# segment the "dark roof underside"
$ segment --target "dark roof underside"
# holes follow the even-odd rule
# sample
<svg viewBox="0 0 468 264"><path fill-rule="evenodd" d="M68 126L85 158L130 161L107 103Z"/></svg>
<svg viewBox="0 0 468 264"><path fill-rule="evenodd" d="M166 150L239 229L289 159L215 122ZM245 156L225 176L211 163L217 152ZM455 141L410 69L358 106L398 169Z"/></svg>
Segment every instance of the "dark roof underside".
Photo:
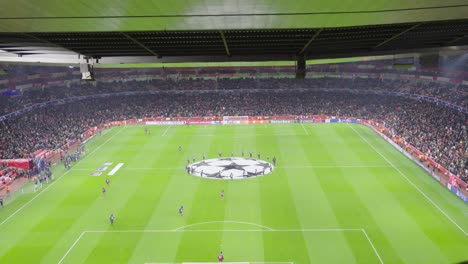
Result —
<svg viewBox="0 0 468 264"><path fill-rule="evenodd" d="M34 54L65 54L73 52L96 58L123 56L154 56L160 58L176 56L224 56L228 57L243 56L275 56L292 57L304 55L309 59L320 58L347 57L371 53L391 54L403 50L411 50L468 45L468 20L453 20L432 22L361 26L353 27L329 28L279 29L233 30L173 31L104 32L24 33L0 33L0 49L23 56Z"/></svg>

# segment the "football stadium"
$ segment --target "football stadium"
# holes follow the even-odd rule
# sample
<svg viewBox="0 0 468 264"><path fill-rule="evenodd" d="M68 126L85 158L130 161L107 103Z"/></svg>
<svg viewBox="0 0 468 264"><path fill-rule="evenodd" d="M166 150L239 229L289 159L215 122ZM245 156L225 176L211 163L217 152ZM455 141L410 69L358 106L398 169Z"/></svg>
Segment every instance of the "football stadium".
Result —
<svg viewBox="0 0 468 264"><path fill-rule="evenodd" d="M262 264L357 263L468 263L468 4L465 0L385 1L305 1L259 0L87 1L19 0L2 2L0 10L0 263L65 263L207 264L211 263Z"/></svg>

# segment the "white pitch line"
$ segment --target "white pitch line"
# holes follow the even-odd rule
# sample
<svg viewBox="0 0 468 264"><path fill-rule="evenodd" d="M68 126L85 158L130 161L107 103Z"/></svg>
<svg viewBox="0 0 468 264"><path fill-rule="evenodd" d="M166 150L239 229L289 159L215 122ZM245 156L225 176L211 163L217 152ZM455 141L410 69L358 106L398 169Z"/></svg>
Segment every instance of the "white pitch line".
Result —
<svg viewBox="0 0 468 264"><path fill-rule="evenodd" d="M275 262L269 261L262 261L260 262L257 261L253 262L224 262L222 263L229 264L294 264L294 262L288 261L273 261ZM220 262L218 262L146 262L143 264L216 264Z"/></svg>
<svg viewBox="0 0 468 264"><path fill-rule="evenodd" d="M276 166L275 168L293 169L312 168L387 168L392 167L389 165L361 165L363 166L357 165L319 165L315 166L313 165L311 166ZM169 170L186 169L180 166L178 167L159 167L133 168L129 167L121 168L121 170ZM94 171L95 169L90 168L88 169L75 169L73 170L82 171Z"/></svg>
<svg viewBox="0 0 468 264"><path fill-rule="evenodd" d="M378 258L381 264L385 264L384 263L381 257L373 243L365 230L366 229L361 229L361 230L364 234L371 246Z"/></svg>
<svg viewBox="0 0 468 264"><path fill-rule="evenodd" d="M222 262L225 264L294 264L294 262ZM180 264L216 264L220 262L218 262L183 262ZM143 264L179 264L176 262L146 262Z"/></svg>
<svg viewBox="0 0 468 264"><path fill-rule="evenodd" d="M180 264L218 264L221 262L183 262ZM250 262L222 262L225 264L250 264ZM265 262L264 264L266 264Z"/></svg>
<svg viewBox="0 0 468 264"><path fill-rule="evenodd" d="M356 232L362 232L362 229L270 229L211 229L192 229L194 230L188 229L173 229L169 230L87 230L86 233L178 233L191 232L195 233L212 232L275 232L279 233L284 232L347 232L351 231Z"/></svg>
<svg viewBox="0 0 468 264"><path fill-rule="evenodd" d="M176 262L146 262L143 264L179 264Z"/></svg>
<svg viewBox="0 0 468 264"><path fill-rule="evenodd" d="M275 168L283 168L287 169L304 168L387 168L391 166L385 165L312 165L310 166L278 166Z"/></svg>
<svg viewBox="0 0 468 264"><path fill-rule="evenodd" d="M112 176L125 164L123 163L118 163L108 174L108 175Z"/></svg>
<svg viewBox="0 0 468 264"><path fill-rule="evenodd" d="M251 264L294 264L294 262L248 262Z"/></svg>
<svg viewBox="0 0 468 264"><path fill-rule="evenodd" d="M272 229L268 227L247 222L228 221L230 222L245 223L264 228L265 229L221 229L199 230L174 229L166 230L100 230L89 230L83 231L70 247L65 254L60 260L57 264L61 264L67 256L86 233L174 233L197 232L259 232L341 232L354 231L363 232L382 263L383 264L383 262L367 234L364 229L344 229L340 228L310 229ZM204 223L223 222L228 222L226 221L214 221L210 222L206 222ZM294 263L292 262L280 262L283 263ZM179 228L184 228L188 226L184 226ZM271 262L274 263L281 263L279 262ZM254 263L260 263L258 262L251 262Z"/></svg>
<svg viewBox="0 0 468 264"><path fill-rule="evenodd" d="M163 132L162 136L166 136L165 135L171 126L168 126L164 132Z"/></svg>
<svg viewBox="0 0 468 264"><path fill-rule="evenodd" d="M208 224L219 223L235 223L240 224L249 225L266 229L271 231L275 229L273 229L269 227L254 223L249 222L237 221L223 220L225 221L213 221L203 222L191 224L176 228L173 230L180 230L184 229L188 227L196 226Z"/></svg>
<svg viewBox="0 0 468 264"><path fill-rule="evenodd" d="M60 260L58 263L59 264L61 264L66 257L71 251L83 236L83 235L88 232L87 231L83 231L81 234L75 241L71 246Z"/></svg>
<svg viewBox="0 0 468 264"><path fill-rule="evenodd" d="M68 174L71 170L75 170L74 167L75 167L82 161L98 150L105 144L118 134L127 127L123 128L112 136L96 148L82 159L77 162L72 168L60 176L30 200L24 204L24 205L19 208L8 217L0 223L0 226L4 224L5 223L19 212L28 205L41 195L47 190L59 181L64 176Z"/></svg>
<svg viewBox="0 0 468 264"><path fill-rule="evenodd" d="M307 135L309 135L308 131L306 129L303 124L304 123L301 123L301 127L302 127L306 134Z"/></svg>
<svg viewBox="0 0 468 264"><path fill-rule="evenodd" d="M351 126L348 124L349 127L366 142L369 146L392 166L399 174L405 178L408 183L409 183L431 203L448 219L466 236L468 236L468 233L459 225L444 211L428 196L414 183L397 167L389 160L379 151L366 139L356 130Z"/></svg>
<svg viewBox="0 0 468 264"><path fill-rule="evenodd" d="M180 136L203 137L250 137L263 136L272 137L274 136L279 137L284 136L282 137L291 136L305 136L302 134L293 133L283 134L278 134L270 133L266 134L264 133L244 134L221 134L223 133L217 134L194 134L182 133L177 134Z"/></svg>
<svg viewBox="0 0 468 264"><path fill-rule="evenodd" d="M185 168L178 166L180 167L158 167L150 168L152 167L142 168L120 168L120 170L128 170L132 171L143 170L171 170L180 169L178 170L184 169L185 171ZM80 171L94 171L95 169L88 168L86 169L75 169L73 170Z"/></svg>
<svg viewBox="0 0 468 264"><path fill-rule="evenodd" d="M181 229L175 230L177 229L174 229L170 230L91 230L86 232L89 233L185 233L187 232L192 233L215 232L302 232L304 231L294 230L275 230L253 229L199 229L189 230Z"/></svg>

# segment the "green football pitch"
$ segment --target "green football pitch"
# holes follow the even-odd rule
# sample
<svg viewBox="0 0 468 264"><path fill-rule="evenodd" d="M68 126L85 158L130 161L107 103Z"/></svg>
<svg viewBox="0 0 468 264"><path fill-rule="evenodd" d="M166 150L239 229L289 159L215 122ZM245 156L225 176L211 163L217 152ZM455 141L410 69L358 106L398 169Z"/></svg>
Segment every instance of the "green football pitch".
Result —
<svg viewBox="0 0 468 264"><path fill-rule="evenodd" d="M415 164L366 127L359 125L337 124L280 124L272 125L150 126L151 135L146 137L143 126L115 127L87 142L86 155L67 172L60 163L54 170L54 180L36 191L30 183L8 198L6 206L0 209L0 263L161 263L216 262L218 253L223 250L225 262L263 263L459 263L468 260L468 207ZM262 176L236 180L207 179L186 174L185 167L187 158L200 160L203 152L209 158L217 158L220 150L224 155L240 157L242 150L260 153L263 160L275 156L278 161L272 173ZM107 177L111 181L104 196L101 191ZM90 176L98 167L103 170L101 176ZM112 176L107 176L119 163L124 163ZM116 216L114 226L109 223L110 213ZM182 204L185 209L182 217L177 210ZM224 201L219 197L222 189L225 193Z"/></svg>

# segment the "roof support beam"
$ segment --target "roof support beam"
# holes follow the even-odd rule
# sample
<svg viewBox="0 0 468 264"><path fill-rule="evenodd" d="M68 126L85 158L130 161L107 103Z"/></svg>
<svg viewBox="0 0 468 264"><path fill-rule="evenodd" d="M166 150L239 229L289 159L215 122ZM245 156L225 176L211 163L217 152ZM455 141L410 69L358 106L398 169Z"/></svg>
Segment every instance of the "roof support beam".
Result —
<svg viewBox="0 0 468 264"><path fill-rule="evenodd" d="M407 29L389 38L373 47L371 48L374 49L375 49L393 40L410 31L424 24L425 23L419 23L415 25L414 25Z"/></svg>
<svg viewBox="0 0 468 264"><path fill-rule="evenodd" d="M43 43L45 43L50 44L54 46L63 48L63 47L55 43L53 43L49 41L38 37L32 34L26 33L20 33L21 35L34 39Z"/></svg>
<svg viewBox="0 0 468 264"><path fill-rule="evenodd" d="M231 56L227 42L223 31L219 31L222 39L223 41L223 42L227 56L229 57Z"/></svg>
<svg viewBox="0 0 468 264"><path fill-rule="evenodd" d="M299 53L299 55L301 55L307 50L310 45L319 35L323 30L323 28L322 28L315 32L315 33L311 38L305 45L301 50Z"/></svg>
<svg viewBox="0 0 468 264"><path fill-rule="evenodd" d="M159 55L152 50L147 47L140 42L135 39L127 34L123 32L119 32L127 38L135 43L153 55L157 57L161 57Z"/></svg>
<svg viewBox="0 0 468 264"><path fill-rule="evenodd" d="M209 55L167 56L159 58L155 56L142 55L140 56L127 56L123 55L107 56L99 59L88 58L78 55L72 55L56 54L52 56L44 54L24 55L20 57L16 54L0 51L0 63L25 64L32 65L45 64L61 66L77 65L81 63L106 64L125 64L148 63L164 63L187 62L248 62L271 61L293 61L297 59L297 56L284 54L273 54L259 55L255 54L247 55L233 55L228 58L225 54L217 55ZM314 53L304 58L308 60L340 58L379 56L389 55L392 59L396 51L388 50L376 50L370 51L366 50L355 52L343 51L340 53ZM468 50L468 45L460 46L455 50L451 47L444 47L420 49L413 49L399 50L396 54L404 54L408 56L414 56L415 54L440 52L446 54L465 54Z"/></svg>
<svg viewBox="0 0 468 264"><path fill-rule="evenodd" d="M460 40L468 37L468 34L465 35L460 37L455 38L452 40L445 43L446 45L449 44L456 42Z"/></svg>
<svg viewBox="0 0 468 264"><path fill-rule="evenodd" d="M8 50L4 49L0 49L0 61L2 61L1 56L11 56L9 57L13 56L20 57L22 56L19 54L17 54Z"/></svg>
<svg viewBox="0 0 468 264"><path fill-rule="evenodd" d="M80 54L74 50L67 48L66 48L59 44L54 43L45 39L43 39L34 35L35 34L25 33L19 33L22 35L36 40L42 43L47 44L51 47L55 47L61 49L65 51L68 51L78 54ZM24 45L18 45L20 47ZM36 45L38 44L33 44Z"/></svg>

